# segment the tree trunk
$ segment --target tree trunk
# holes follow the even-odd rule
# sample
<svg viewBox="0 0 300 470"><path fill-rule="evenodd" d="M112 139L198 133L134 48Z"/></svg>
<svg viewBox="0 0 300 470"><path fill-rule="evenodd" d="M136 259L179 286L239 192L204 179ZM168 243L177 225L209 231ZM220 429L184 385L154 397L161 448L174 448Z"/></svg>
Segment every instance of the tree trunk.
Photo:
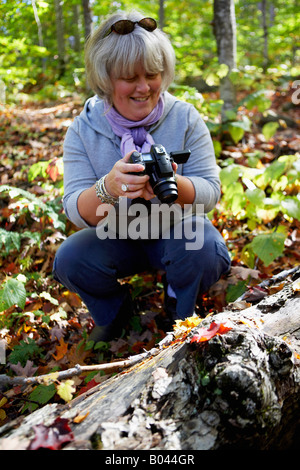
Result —
<svg viewBox="0 0 300 470"><path fill-rule="evenodd" d="M34 15L38 30L38 39L39 45L40 47L44 47L43 34L42 25L40 20L39 17L35 0L32 0L32 4ZM45 58L42 58L42 69L44 73L45 71Z"/></svg>
<svg viewBox="0 0 300 470"><path fill-rule="evenodd" d="M78 4L74 4L73 7L73 16L74 22L73 26L74 36L74 43L73 47L76 52L80 52L81 48L80 37L80 5Z"/></svg>
<svg viewBox="0 0 300 470"><path fill-rule="evenodd" d="M263 37L264 41L263 54L263 69L266 74L269 62L268 49L268 38L269 34L268 30L267 11L267 0L262 0L261 6L262 16L262 21Z"/></svg>
<svg viewBox="0 0 300 470"><path fill-rule="evenodd" d="M92 28L92 14L90 6L90 1L88 0L82 0L83 13L84 21L84 26L85 38L86 38L91 34Z"/></svg>
<svg viewBox="0 0 300 470"><path fill-rule="evenodd" d="M235 88L229 76L232 69L236 68L236 26L234 0L214 0L214 18L213 22L214 28L214 32L216 39L219 64L224 64L228 66L228 75L222 79L220 85L220 96L224 103L222 113L222 117L225 121L226 119L225 111L233 109L236 103Z"/></svg>
<svg viewBox="0 0 300 470"><path fill-rule="evenodd" d="M162 31L165 25L165 17L164 4L164 0L159 0L159 26Z"/></svg>
<svg viewBox="0 0 300 470"><path fill-rule="evenodd" d="M0 428L0 448L27 448L34 436L33 426L39 424L50 425L57 416L67 419L73 434L73 440L63 448L68 449L137 450L211 450L240 449L271 450L296 449L300 442L300 405L299 401L300 381L300 304L299 283L300 269L282 290L265 298L256 305L240 310L241 302L232 305L230 310L208 316L186 336L180 336L154 356L109 379L73 400L67 405L51 404L33 413L21 422L10 423ZM195 342L195 334L200 333L199 328L208 328L213 322L232 328L202 342Z"/></svg>
<svg viewBox="0 0 300 470"><path fill-rule="evenodd" d="M84 30L85 40L89 37L92 31L92 13L89 0L82 0L82 4L84 21ZM90 87L88 83L86 72L85 73L85 81L86 85L85 86L87 94L91 91Z"/></svg>
<svg viewBox="0 0 300 470"><path fill-rule="evenodd" d="M64 26L63 13L62 4L62 0L55 0L54 5L55 3L55 9L56 31L57 44L58 56L58 78L61 78L65 73L65 69L66 65L65 60L65 49Z"/></svg>

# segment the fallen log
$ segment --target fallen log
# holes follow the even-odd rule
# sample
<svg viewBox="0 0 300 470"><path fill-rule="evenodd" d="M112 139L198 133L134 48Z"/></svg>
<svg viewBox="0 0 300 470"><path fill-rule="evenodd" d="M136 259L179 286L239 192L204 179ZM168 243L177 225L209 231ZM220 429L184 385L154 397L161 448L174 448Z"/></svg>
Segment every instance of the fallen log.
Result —
<svg viewBox="0 0 300 470"><path fill-rule="evenodd" d="M53 404L47 405L21 420L10 423L0 428L0 449L29 448L34 438L38 426L50 426L58 417L67 421L71 432L69 440L63 449L139 450L174 450L261 449L265 450L297 448L300 443L300 408L299 404L300 378L300 324L299 269L278 293L264 297L259 303L240 310L242 303L234 304L227 310L207 317L187 334L179 336L153 356L149 357L112 377L71 401L67 405ZM208 339L203 336L203 331L213 331L215 325L227 326Z"/></svg>

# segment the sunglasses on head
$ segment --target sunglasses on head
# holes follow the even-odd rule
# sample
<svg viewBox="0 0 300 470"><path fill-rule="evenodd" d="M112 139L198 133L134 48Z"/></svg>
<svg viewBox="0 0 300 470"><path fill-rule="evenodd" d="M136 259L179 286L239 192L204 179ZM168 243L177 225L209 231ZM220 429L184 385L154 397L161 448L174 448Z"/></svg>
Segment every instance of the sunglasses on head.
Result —
<svg viewBox="0 0 300 470"><path fill-rule="evenodd" d="M124 20L120 20L113 24L111 27L103 37L107 37L113 31L117 33L117 34L124 35L131 33L133 31L136 24L143 28L144 29L151 32L155 30L157 27L156 19L155 21L153 18L146 17L148 18L144 18L139 21Z"/></svg>

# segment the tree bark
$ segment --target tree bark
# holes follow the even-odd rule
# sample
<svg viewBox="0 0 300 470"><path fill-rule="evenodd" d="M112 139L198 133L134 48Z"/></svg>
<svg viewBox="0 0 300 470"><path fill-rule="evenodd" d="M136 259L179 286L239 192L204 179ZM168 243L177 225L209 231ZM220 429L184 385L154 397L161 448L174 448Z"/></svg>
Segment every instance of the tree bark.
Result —
<svg viewBox="0 0 300 470"><path fill-rule="evenodd" d="M39 45L40 47L44 47L43 35L43 31L41 21L40 21L35 0L31 0L32 5L35 19L37 25L38 33L38 39ZM46 63L45 58L42 58L42 69L44 73L45 71L45 67Z"/></svg>
<svg viewBox="0 0 300 470"><path fill-rule="evenodd" d="M268 47L268 42L269 34L267 16L267 0L262 0L261 4L262 18L263 39L264 40L263 53L263 67L264 73L266 73L268 66L269 62Z"/></svg>
<svg viewBox="0 0 300 470"><path fill-rule="evenodd" d="M56 32L57 45L58 57L58 78L61 78L65 73L66 64L65 53L65 49L64 26L63 11L62 6L63 2L60 0L55 0L54 4L55 6L55 10Z"/></svg>
<svg viewBox="0 0 300 470"><path fill-rule="evenodd" d="M159 26L162 31L165 25L165 11L164 0L159 0Z"/></svg>
<svg viewBox="0 0 300 470"><path fill-rule="evenodd" d="M295 448L300 444L300 406L299 402L300 380L300 304L299 283L300 269L281 291L266 297L257 304L240 310L241 302L232 305L230 309L207 317L185 337L180 336L154 356L107 380L65 405L51 404L33 413L21 422L10 423L0 428L0 449L15 446L27 449L34 435L33 426L42 423L49 426L57 416L68 419L75 438L63 448L68 449L135 450L215 450L236 449L279 450ZM201 328L208 328L212 322L229 326L230 330L203 342L190 341Z"/></svg>
<svg viewBox="0 0 300 470"><path fill-rule="evenodd" d="M91 34L92 28L92 13L89 0L82 0L82 4L84 21L84 31L85 39Z"/></svg>
<svg viewBox="0 0 300 470"><path fill-rule="evenodd" d="M213 22L214 28L214 32L216 39L219 64L224 64L228 66L228 75L222 79L220 83L220 96L224 103L223 105L222 116L223 120L226 120L225 112L234 108L236 101L235 88L230 78L230 73L232 69L236 68L236 26L234 0L214 0L214 18Z"/></svg>
<svg viewBox="0 0 300 470"><path fill-rule="evenodd" d="M73 47L76 52L80 52L81 48L80 37L80 5L78 4L74 4L72 8L73 10L73 16L74 22L73 26L74 36L74 43Z"/></svg>

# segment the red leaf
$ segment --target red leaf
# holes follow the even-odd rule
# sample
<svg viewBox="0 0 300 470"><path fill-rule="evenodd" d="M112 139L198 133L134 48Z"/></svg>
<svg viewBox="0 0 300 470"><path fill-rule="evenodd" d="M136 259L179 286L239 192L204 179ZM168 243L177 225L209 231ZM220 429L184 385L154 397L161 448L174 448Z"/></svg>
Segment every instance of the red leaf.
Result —
<svg viewBox="0 0 300 470"><path fill-rule="evenodd" d="M219 326L219 330L218 330L217 334L221 334L220 335L225 333L231 330L233 328L229 327L228 327L221 323Z"/></svg>
<svg viewBox="0 0 300 470"><path fill-rule="evenodd" d="M46 172L54 182L56 181L59 174L59 172L58 168L55 163L55 160L48 165Z"/></svg>
<svg viewBox="0 0 300 470"><path fill-rule="evenodd" d="M214 322L213 321L208 329L204 328L199 328L198 333L191 338L191 343L194 342L204 342L209 340L216 335L220 335L223 334L232 329L231 327L227 327L223 324L218 324Z"/></svg>
<svg viewBox="0 0 300 470"><path fill-rule="evenodd" d="M79 392L78 395L80 395L86 392L92 388L98 385L99 385L99 381L98 383L95 379L92 379L92 380L88 382L86 386L82 387Z"/></svg>
<svg viewBox="0 0 300 470"><path fill-rule="evenodd" d="M60 450L63 444L70 441L74 440L74 436L68 424L68 419L58 417L51 426L46 426L41 424L34 426L35 436L29 445L28 450L48 449L51 450Z"/></svg>

